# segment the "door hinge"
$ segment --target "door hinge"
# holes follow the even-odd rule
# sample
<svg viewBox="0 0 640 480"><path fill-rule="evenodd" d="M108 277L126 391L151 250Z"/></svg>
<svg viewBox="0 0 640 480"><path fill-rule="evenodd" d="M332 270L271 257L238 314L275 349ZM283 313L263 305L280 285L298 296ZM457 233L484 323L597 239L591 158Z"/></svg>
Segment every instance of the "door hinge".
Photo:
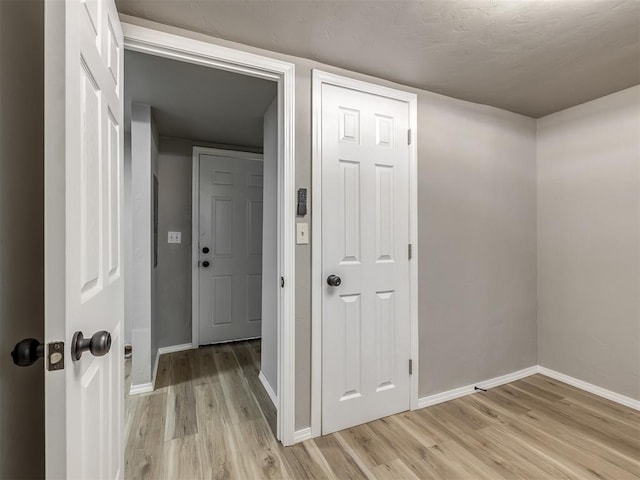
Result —
<svg viewBox="0 0 640 480"><path fill-rule="evenodd" d="M280 287L284 289L285 283L284 277L280 277Z"/></svg>
<svg viewBox="0 0 640 480"><path fill-rule="evenodd" d="M411 145L412 141L412 130L410 129L408 129L407 135L407 139L408 145Z"/></svg>
<svg viewBox="0 0 640 480"><path fill-rule="evenodd" d="M412 244L408 244L408 259L410 260L412 257Z"/></svg>
<svg viewBox="0 0 640 480"><path fill-rule="evenodd" d="M412 359L409 359L409 375L412 375Z"/></svg>

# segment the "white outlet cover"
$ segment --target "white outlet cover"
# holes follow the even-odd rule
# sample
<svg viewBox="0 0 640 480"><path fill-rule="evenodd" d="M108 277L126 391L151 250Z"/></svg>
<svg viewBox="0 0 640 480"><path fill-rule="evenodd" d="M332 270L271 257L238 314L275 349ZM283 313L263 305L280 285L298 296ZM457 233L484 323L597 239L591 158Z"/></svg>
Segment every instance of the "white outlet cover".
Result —
<svg viewBox="0 0 640 480"><path fill-rule="evenodd" d="M181 232L170 232L172 231L168 232L168 243L173 244L180 244L181 242Z"/></svg>

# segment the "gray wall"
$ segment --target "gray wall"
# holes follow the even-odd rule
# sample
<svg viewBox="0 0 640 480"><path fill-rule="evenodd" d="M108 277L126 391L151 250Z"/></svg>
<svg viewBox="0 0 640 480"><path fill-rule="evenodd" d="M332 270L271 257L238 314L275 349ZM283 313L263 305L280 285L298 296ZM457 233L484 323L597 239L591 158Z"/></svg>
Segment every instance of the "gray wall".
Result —
<svg viewBox="0 0 640 480"><path fill-rule="evenodd" d="M262 279L262 329L261 352L261 371L273 391L277 396L277 300L279 295L278 282L277 249L277 216L278 150L278 102L276 97L266 111L264 116L263 133L263 186Z"/></svg>
<svg viewBox="0 0 640 480"><path fill-rule="evenodd" d="M436 393L536 365L536 209L535 120L501 110L427 93L419 93L418 140L419 158L418 175L419 233L420 396Z"/></svg>
<svg viewBox="0 0 640 480"><path fill-rule="evenodd" d="M0 479L44 478L44 372L42 359L30 368L20 368L12 364L10 353L15 343L29 337L43 341L44 296L43 157L44 84L43 79L43 1L6 1L0 2Z"/></svg>
<svg viewBox="0 0 640 480"><path fill-rule="evenodd" d="M159 148L159 240L157 318L158 340L160 347L191 343L192 338L191 319L191 231L192 185L192 142L188 140L160 137ZM182 244L167 244L168 231L182 231Z"/></svg>
<svg viewBox="0 0 640 480"><path fill-rule="evenodd" d="M158 171L158 139L153 120L152 111L150 105L132 104L131 138L131 190L132 248L131 301L130 318L124 320L131 324L131 340L133 348L131 378L132 387L152 383L153 369L157 353L156 303L157 273L154 264L154 249L153 226L154 216L153 193L154 177Z"/></svg>
<svg viewBox="0 0 640 480"><path fill-rule="evenodd" d="M311 186L311 70L315 68L417 93L419 97L419 180L423 190L419 196L420 260L420 394L424 395L467 384L536 364L536 257L535 120L496 109L453 99L295 57L279 54L124 15L123 21L152 27L164 31L289 61L296 65L296 188ZM296 430L310 425L311 310L311 245L296 245ZM443 191L436 179L449 181L447 192ZM311 222L309 216L297 221ZM446 142L437 134L446 135Z"/></svg>
<svg viewBox="0 0 640 480"><path fill-rule="evenodd" d="M638 86L545 117L538 120L538 326L539 363L544 366L636 399L640 398L640 93Z"/></svg>

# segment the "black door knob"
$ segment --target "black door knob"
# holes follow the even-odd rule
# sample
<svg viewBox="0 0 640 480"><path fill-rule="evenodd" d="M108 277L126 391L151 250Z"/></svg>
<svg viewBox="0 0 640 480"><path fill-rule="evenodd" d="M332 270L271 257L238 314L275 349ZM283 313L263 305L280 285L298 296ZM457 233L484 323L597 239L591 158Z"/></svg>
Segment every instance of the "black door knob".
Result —
<svg viewBox="0 0 640 480"><path fill-rule="evenodd" d="M202 250L202 251L204 254L208 254L210 250L208 247L204 247Z"/></svg>
<svg viewBox="0 0 640 480"><path fill-rule="evenodd" d="M11 354L14 364L18 366L24 367L33 365L39 358L44 356L44 344L41 344L37 339L29 338L21 341L16 344Z"/></svg>
<svg viewBox="0 0 640 480"><path fill-rule="evenodd" d="M208 268L210 266L210 262L208 261L204 261L203 260L202 265L204 268Z"/></svg>
<svg viewBox="0 0 640 480"><path fill-rule="evenodd" d="M85 351L90 351L91 354L97 357L106 355L110 351L111 343L111 336L109 332L105 331L100 331L94 334L91 338L85 339L82 332L78 331L73 336L71 347L71 351L72 359L75 361L79 360Z"/></svg>
<svg viewBox="0 0 640 480"><path fill-rule="evenodd" d="M337 287L341 285L341 279L339 276L335 275L329 275L327 279L327 283L328 285L333 287Z"/></svg>

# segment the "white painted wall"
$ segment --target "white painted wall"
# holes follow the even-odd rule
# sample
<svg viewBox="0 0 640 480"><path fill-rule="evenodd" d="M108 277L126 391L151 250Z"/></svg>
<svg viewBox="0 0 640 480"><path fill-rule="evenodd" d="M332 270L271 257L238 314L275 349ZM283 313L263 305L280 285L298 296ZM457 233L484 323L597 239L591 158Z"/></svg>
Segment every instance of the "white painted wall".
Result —
<svg viewBox="0 0 640 480"><path fill-rule="evenodd" d="M278 102L276 97L266 111L264 115L263 132L263 209L262 278L262 331L261 354L261 370L267 382L271 387L273 392L277 394L277 299L279 295L277 261L277 188L278 164L277 152L278 138Z"/></svg>
<svg viewBox="0 0 640 480"><path fill-rule="evenodd" d="M123 222L124 264L126 267L124 271L124 282L125 286L124 297L125 320L124 321L124 334L125 344L131 344L132 340L132 332L133 316L132 309L133 305L132 301L133 269L133 237L132 230L133 226L132 213L132 188L131 135L130 131L125 133L124 140L124 160L123 164L124 188Z"/></svg>
<svg viewBox="0 0 640 480"><path fill-rule="evenodd" d="M157 174L158 156L158 144L157 133L153 124L152 111L150 105L132 104L131 138L131 178L132 258L131 295L131 339L133 348L131 376L132 380L132 387L148 384L153 381L153 368L157 354L157 332L155 327L156 309L155 303L157 283L153 252L153 175Z"/></svg>
<svg viewBox="0 0 640 480"><path fill-rule="evenodd" d="M538 356L541 365L632 398L640 398L640 85L548 116L538 120Z"/></svg>

